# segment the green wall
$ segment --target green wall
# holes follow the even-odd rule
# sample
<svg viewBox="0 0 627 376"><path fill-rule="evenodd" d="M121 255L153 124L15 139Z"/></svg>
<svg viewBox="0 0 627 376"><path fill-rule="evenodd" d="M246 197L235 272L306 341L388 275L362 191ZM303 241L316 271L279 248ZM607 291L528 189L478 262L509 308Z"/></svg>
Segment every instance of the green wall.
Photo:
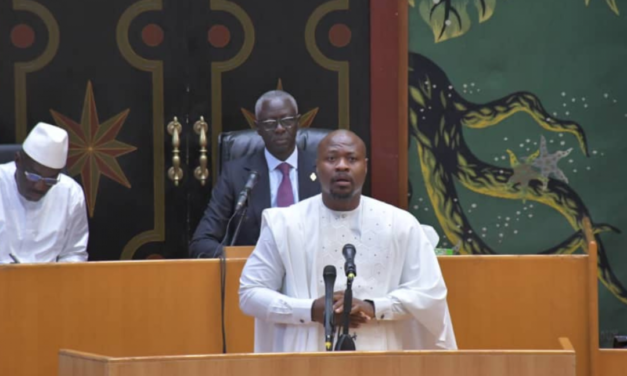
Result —
<svg viewBox="0 0 627 376"><path fill-rule="evenodd" d="M584 0L525 1L501 0L485 1L493 11L492 16L480 24L475 1L453 0L448 2L459 12L465 34L435 43L434 33L420 12L436 4L433 0L416 0L409 8L409 51L427 56L445 72L453 87L466 101L479 104L492 102L515 92L530 92L537 96L548 113L558 119L571 120L581 125L587 138L589 157L585 156L573 134L545 130L525 112L519 112L488 128L479 129L463 128L463 136L472 153L482 161L498 168L511 169L508 148L520 159L539 150L540 137L545 136L549 153L572 148L571 153L557 163L568 180L568 185L580 198L589 212L594 224L608 224L623 232L605 231L599 235L609 267L619 282L627 287L627 173L627 40L627 3L618 15L611 7L612 1L592 0L587 7ZM508 254L538 253L561 242L577 231L555 208L530 200L498 198L471 191L455 181L458 200L474 231L495 253ZM409 153L409 174L412 187L410 210L421 222L434 225L441 234L445 234L428 195L416 147L416 140L412 138ZM627 334L627 301L599 283L601 345L608 346L613 333ZM443 0L431 17L439 32L447 1ZM459 28L457 19L451 13L448 33ZM451 241L444 236L440 245L452 247Z"/></svg>

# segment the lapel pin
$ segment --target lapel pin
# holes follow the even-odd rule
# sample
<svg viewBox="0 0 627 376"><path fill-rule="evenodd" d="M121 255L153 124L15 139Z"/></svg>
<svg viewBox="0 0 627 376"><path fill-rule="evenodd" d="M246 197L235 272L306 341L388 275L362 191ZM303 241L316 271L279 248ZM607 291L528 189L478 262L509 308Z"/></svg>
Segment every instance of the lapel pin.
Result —
<svg viewBox="0 0 627 376"><path fill-rule="evenodd" d="M310 176L311 181L316 181L317 177L315 173L312 172Z"/></svg>

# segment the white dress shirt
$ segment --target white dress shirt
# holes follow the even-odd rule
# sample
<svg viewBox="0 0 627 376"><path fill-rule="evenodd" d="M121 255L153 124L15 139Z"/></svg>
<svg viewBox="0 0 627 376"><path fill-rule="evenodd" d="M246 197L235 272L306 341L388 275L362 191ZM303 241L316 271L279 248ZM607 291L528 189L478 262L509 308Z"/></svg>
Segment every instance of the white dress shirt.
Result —
<svg viewBox="0 0 627 376"><path fill-rule="evenodd" d="M277 192L283 178L283 174L278 168L279 165L284 162L289 164L291 167L289 175L293 191L294 203L299 202L298 189L298 148L295 148L292 154L288 157L286 161L282 161L273 156L266 148L264 151L268 167L270 187L271 201L271 207L277 207Z"/></svg>
<svg viewBox="0 0 627 376"><path fill-rule="evenodd" d="M60 181L48 191L46 195L39 201L35 202L26 200L19 192L15 178L16 167L14 162L0 165L0 264L14 262L10 255L11 253L22 263L68 262L87 261L88 223L83 189L71 178L63 174L59 175Z"/></svg>

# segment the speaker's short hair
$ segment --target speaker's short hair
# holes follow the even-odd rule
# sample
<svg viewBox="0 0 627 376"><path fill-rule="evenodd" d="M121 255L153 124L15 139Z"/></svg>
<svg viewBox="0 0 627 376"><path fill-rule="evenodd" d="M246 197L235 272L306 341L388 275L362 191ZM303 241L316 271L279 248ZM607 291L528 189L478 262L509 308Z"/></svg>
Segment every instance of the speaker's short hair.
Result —
<svg viewBox="0 0 627 376"><path fill-rule="evenodd" d="M260 96L256 103L255 108L255 117L257 118L261 109L262 105L265 101L279 98L280 99L286 98L294 107L298 114L298 106L296 101L293 96L286 92L281 90L273 90L265 93Z"/></svg>

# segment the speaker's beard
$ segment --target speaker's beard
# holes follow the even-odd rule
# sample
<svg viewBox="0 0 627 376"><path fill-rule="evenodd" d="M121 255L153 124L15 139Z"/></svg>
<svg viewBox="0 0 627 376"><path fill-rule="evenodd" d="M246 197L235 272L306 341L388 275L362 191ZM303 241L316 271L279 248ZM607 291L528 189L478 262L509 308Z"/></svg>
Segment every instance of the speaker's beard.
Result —
<svg viewBox="0 0 627 376"><path fill-rule="evenodd" d="M347 192L343 193L340 193L332 191L331 190L330 195L333 199L340 200L349 200L355 196L356 192L356 191Z"/></svg>

